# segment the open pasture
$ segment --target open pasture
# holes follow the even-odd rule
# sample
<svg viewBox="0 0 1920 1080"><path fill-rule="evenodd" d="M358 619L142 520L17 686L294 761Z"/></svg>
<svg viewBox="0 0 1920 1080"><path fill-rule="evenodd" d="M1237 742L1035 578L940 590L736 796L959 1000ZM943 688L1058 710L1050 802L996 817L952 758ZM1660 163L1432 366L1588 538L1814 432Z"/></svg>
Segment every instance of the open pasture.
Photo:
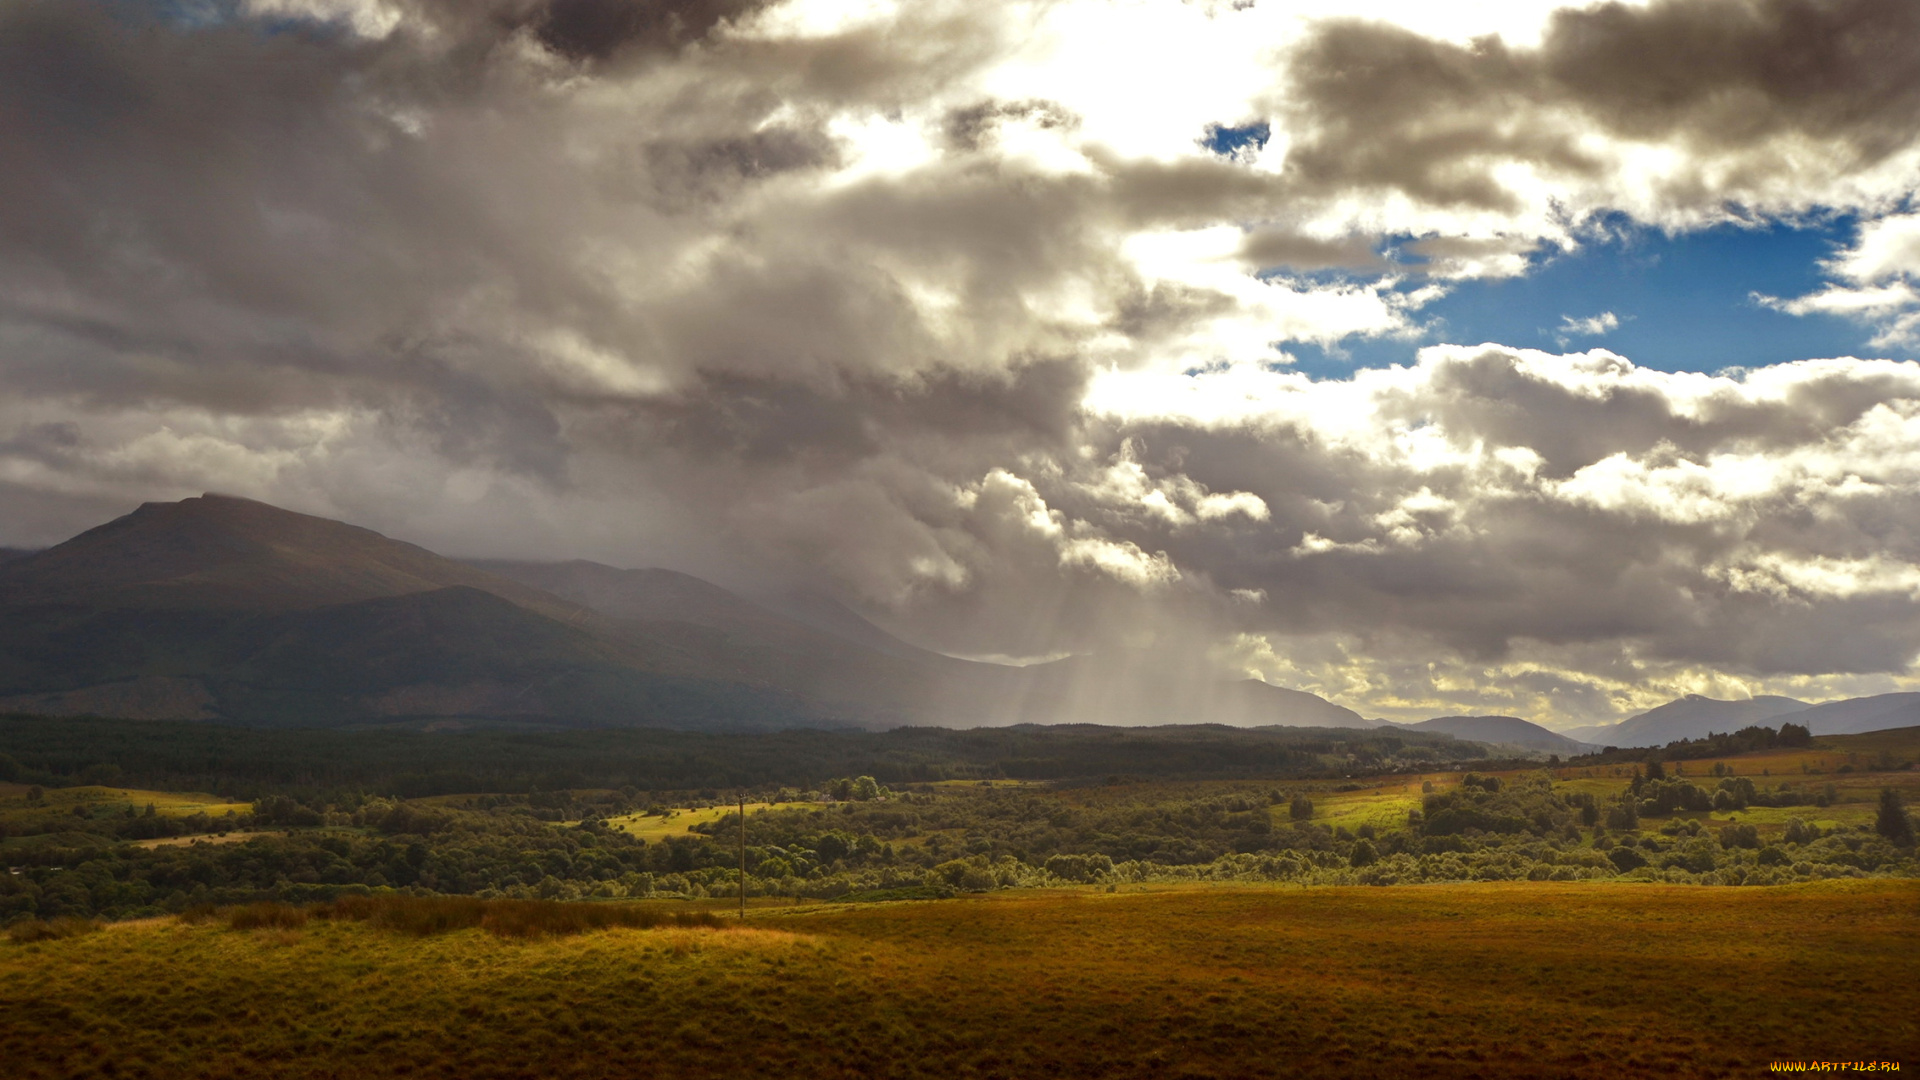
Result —
<svg viewBox="0 0 1920 1080"><path fill-rule="evenodd" d="M489 1077L1432 1076L1758 1076L1773 1059L1920 1060L1920 984L1912 951L1889 946L1920 934L1920 884L1875 880L1760 889L1522 883L1386 889L1163 887L1134 891L1014 891L940 902L755 909L745 929L618 929L566 937L503 938L474 928L421 937L343 919L236 931L225 921L146 920L79 937L0 946L0 1050L13 1077Z"/></svg>
<svg viewBox="0 0 1920 1080"><path fill-rule="evenodd" d="M710 824L739 811L737 803L707 807L672 809L665 815L630 814L607 819L607 826L648 842L656 842L671 836L686 836L693 825ZM749 802L745 808L749 815L773 808L774 804L763 802Z"/></svg>
<svg viewBox="0 0 1920 1080"><path fill-rule="evenodd" d="M200 812L215 818L231 813L237 815L252 812L252 803L234 802L216 795L196 792L174 792L93 785L43 789L38 801L30 801L31 786L0 782L0 816L39 815L50 811L69 813L77 806L90 813L123 812L130 808L139 813L152 804L157 815L169 817L187 817Z"/></svg>

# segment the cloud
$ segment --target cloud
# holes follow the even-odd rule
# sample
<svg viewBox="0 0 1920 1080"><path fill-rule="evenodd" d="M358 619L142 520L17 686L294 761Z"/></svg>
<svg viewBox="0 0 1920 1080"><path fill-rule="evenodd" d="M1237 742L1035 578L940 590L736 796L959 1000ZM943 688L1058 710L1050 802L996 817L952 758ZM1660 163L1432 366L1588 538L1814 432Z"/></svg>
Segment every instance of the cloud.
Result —
<svg viewBox="0 0 1920 1080"><path fill-rule="evenodd" d="M1577 319L1571 316L1563 315L1560 330L1562 337L1579 336L1599 336L1610 332L1620 325L1621 319L1609 310L1596 315Z"/></svg>
<svg viewBox="0 0 1920 1080"><path fill-rule="evenodd" d="M1335 20L1281 5L956 3L836 5L803 0L260 0L205 8L30 0L0 7L0 143L0 544L47 542L141 501L224 490L354 520L453 552L672 565L735 583L824 585L919 640L963 654L1035 656L1180 638L1212 643L1228 661L1399 716L1440 702L1593 717L1674 688L1854 686L1908 677L1920 642L1911 590L1919 380L1912 365L1827 360L1716 376L1652 372L1608 350L1551 354L1499 346L1424 350L1416 364L1317 380L1293 370L1291 347L1420 336L1427 307L1462 280L1521 276L1617 216L1676 231L1715 221L1853 211L1869 222L1803 310L1847 311L1895 334L1913 309L1912 216L1896 210L1916 174L1913 6L1865 0L1599 5L1446 26L1430 5L1391 25L1389 3ZM1226 156L1203 146L1209 130L1268 130ZM1615 329L1603 312L1562 326L1568 336Z"/></svg>
<svg viewBox="0 0 1920 1080"><path fill-rule="evenodd" d="M1321 24L1296 47L1285 93L1272 100L1293 134L1283 171L1304 187L1342 198L1363 191L1459 210L1464 218L1574 212L1605 202L1649 220L1684 222L1723 215L1731 202L1753 209L1799 207L1817 190L1844 202L1879 183L1891 194L1911 178L1920 79L1905 60L1920 43L1920 13L1900 0L1761 0L1737 5L1661 0L1641 7L1612 3L1553 11L1538 47L1514 47L1493 36L1462 44L1431 38L1393 25L1356 19Z"/></svg>
<svg viewBox="0 0 1920 1080"><path fill-rule="evenodd" d="M1870 343L1877 348L1920 345L1920 244L1920 214L1892 214L1862 223L1854 243L1824 264L1828 273L1838 280L1815 292L1791 300L1756 294L1756 301L1792 315L1829 314L1873 326L1877 331Z"/></svg>

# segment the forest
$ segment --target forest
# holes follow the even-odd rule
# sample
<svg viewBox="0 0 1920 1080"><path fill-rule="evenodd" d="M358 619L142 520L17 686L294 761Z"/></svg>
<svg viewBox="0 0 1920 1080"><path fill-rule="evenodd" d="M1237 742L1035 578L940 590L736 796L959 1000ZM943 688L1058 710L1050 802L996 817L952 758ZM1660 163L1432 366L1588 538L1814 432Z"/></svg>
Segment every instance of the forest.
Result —
<svg viewBox="0 0 1920 1080"><path fill-rule="evenodd" d="M179 759L134 768L93 761L66 775L16 740L12 782L0 787L0 844L9 872L0 882L0 922L70 917L122 918L260 901L305 903L388 892L550 900L704 898L739 893L760 897L823 900L946 895L1003 888L1194 881L1385 885L1420 882L1635 880L1712 885L1751 885L1863 876L1920 876L1908 803L1915 795L1914 752L1845 753L1854 763L1735 755L1704 770L1682 764L1533 763L1510 768L1416 771L1399 736L1339 739L1325 732L1299 733L1271 750L1301 764L1264 779L1089 776L1125 760L1154 733L1072 732L1087 760L1046 781L1003 776L1038 751L1068 752L1028 732L990 733L1003 753L958 755L931 763L946 772L966 766L1003 773L997 780L883 780L870 774L736 788L555 788L408 797L356 788L244 781L252 801L158 806L158 796L115 784L185 771ZM1344 775L1361 754L1411 771ZM1197 734L1187 766L1235 733ZM374 767L369 755L339 763L341 771ZM743 837L734 798L751 803Z"/></svg>

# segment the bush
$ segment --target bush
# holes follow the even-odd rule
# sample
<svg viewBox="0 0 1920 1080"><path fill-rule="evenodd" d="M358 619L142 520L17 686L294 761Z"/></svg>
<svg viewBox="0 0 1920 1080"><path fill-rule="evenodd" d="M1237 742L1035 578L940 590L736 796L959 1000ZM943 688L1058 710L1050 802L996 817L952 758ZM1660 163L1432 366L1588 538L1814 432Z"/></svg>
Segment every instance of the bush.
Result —
<svg viewBox="0 0 1920 1080"><path fill-rule="evenodd" d="M308 920L308 913L304 909L283 903L267 902L232 908L228 913L228 922L231 929L238 930L273 929L295 929L304 927Z"/></svg>
<svg viewBox="0 0 1920 1080"><path fill-rule="evenodd" d="M1624 873L1645 866L1647 861L1631 848L1624 846L1612 848L1608 853L1608 859L1620 872Z"/></svg>
<svg viewBox="0 0 1920 1080"><path fill-rule="evenodd" d="M1728 824L1719 830L1719 841L1723 849L1745 848L1750 850L1760 848L1756 826L1749 824Z"/></svg>
<svg viewBox="0 0 1920 1080"><path fill-rule="evenodd" d="M1899 794L1895 789L1888 787L1881 791L1875 829L1881 835L1899 846L1911 846L1915 839L1913 825L1906 812Z"/></svg>
<svg viewBox="0 0 1920 1080"><path fill-rule="evenodd" d="M1304 795L1295 795L1291 801L1289 811L1291 819L1295 821L1306 821L1312 818L1314 810L1313 803Z"/></svg>

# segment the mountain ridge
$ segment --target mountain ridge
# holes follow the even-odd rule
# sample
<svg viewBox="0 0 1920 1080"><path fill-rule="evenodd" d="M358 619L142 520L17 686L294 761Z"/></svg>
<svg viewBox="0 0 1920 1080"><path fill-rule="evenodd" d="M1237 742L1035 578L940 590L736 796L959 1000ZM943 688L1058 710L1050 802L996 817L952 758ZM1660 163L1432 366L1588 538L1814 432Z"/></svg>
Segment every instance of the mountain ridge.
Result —
<svg viewBox="0 0 1920 1080"><path fill-rule="evenodd" d="M1370 727L1357 713L1302 691L1217 678L1191 658L1162 652L1079 658L1021 669L949 657L902 642L828 597L789 597L782 612L676 570L623 570L589 562L458 561L364 528L229 496L210 494L173 503L150 503L58 545L0 564L0 707L60 715L116 713L145 718L217 719L254 724L375 722L405 717L467 716L569 724L731 728L933 725L961 727L1092 721L1138 725L1174 721Z"/></svg>
<svg viewBox="0 0 1920 1080"><path fill-rule="evenodd" d="M1594 747L1518 717L1502 715L1460 715L1438 717L1416 723L1394 724L1390 726L1409 731L1438 732L1473 741L1514 744L1534 749L1544 749L1563 754L1589 753Z"/></svg>

